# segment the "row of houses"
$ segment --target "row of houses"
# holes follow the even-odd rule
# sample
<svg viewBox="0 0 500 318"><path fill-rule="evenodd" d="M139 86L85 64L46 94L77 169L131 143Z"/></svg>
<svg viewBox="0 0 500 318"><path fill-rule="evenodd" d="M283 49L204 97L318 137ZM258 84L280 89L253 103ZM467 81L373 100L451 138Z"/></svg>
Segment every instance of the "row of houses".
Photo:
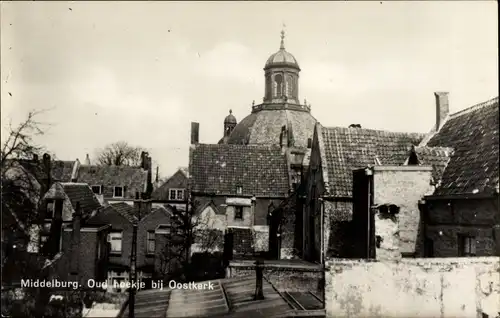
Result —
<svg viewBox="0 0 500 318"><path fill-rule="evenodd" d="M35 185L36 197L32 196L33 202L38 205L40 219L32 221L32 227L25 230L28 240L26 244L15 243L10 231L3 231L2 242L25 252L30 257L44 258L46 261L57 260L50 265L57 276L65 278L74 271L73 267L77 266L80 278L85 281L91 278L100 281L107 279L118 281L128 280L131 262L134 226L137 230L136 242L137 250L136 268L139 279L148 281L154 278L163 278L177 268L168 250L168 242L172 234L172 214L186 209L186 193L187 177L185 169L180 169L160 187L152 188L151 167L151 159L147 153L143 153L141 166L105 166L91 165L88 159L82 165L79 160L71 161L52 160L46 153L40 161L37 155L31 160L15 160L7 176L13 179L21 173L29 175ZM15 275L18 270L13 263L4 274L18 277L9 281L12 286L19 285L19 279L29 277L23 274ZM20 223L19 219L12 222Z"/></svg>
<svg viewBox="0 0 500 318"><path fill-rule="evenodd" d="M193 122L189 166L191 200L203 202L197 213L218 220L212 224L220 230L233 233L225 238L236 259L265 254L270 259L289 259L293 258L322 263L328 258L373 258L396 249L395 257L445 257L498 255L500 214L498 203L499 172L498 167L498 97L449 115L448 93L436 93L436 123L429 133L400 133L362 128L358 125L347 127L326 127L317 122L307 143L308 149L296 147L285 138L280 138L280 145L242 144L199 144L199 124ZM397 216L397 230L379 220L391 215ZM292 129L285 128L282 134Z"/></svg>

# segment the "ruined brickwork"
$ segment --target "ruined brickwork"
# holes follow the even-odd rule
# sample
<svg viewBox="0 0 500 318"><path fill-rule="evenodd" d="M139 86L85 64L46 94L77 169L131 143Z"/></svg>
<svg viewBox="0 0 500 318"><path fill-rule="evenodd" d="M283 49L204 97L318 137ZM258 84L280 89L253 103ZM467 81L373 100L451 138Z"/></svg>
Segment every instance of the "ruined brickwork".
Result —
<svg viewBox="0 0 500 318"><path fill-rule="evenodd" d="M417 203L425 196L432 193L433 189L431 184L432 168L425 166L404 166L392 167L374 166L373 185L374 205L387 204L394 204L400 208L398 215L399 225L399 247L402 253L412 254L416 252L417 243L420 224L420 211Z"/></svg>
<svg viewBox="0 0 500 318"><path fill-rule="evenodd" d="M454 317L497 317L500 307L500 257L479 257L477 258L466 258L404 259L398 262L374 262L358 260L333 260L328 262L325 280L325 297L326 317Z"/></svg>

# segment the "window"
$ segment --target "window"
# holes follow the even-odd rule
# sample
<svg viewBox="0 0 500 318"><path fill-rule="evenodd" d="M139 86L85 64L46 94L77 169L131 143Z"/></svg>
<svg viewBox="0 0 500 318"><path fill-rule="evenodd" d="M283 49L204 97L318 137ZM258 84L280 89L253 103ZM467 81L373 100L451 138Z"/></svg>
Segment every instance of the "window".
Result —
<svg viewBox="0 0 500 318"><path fill-rule="evenodd" d="M283 76L280 74L278 74L274 76L276 90L275 92L275 96L277 97L281 97L283 94Z"/></svg>
<svg viewBox="0 0 500 318"><path fill-rule="evenodd" d="M237 194L242 194L242 187L241 186L237 186L236 189Z"/></svg>
<svg viewBox="0 0 500 318"><path fill-rule="evenodd" d="M124 194L123 193L124 191L123 187L114 187L114 190L113 197L118 198L123 198Z"/></svg>
<svg viewBox="0 0 500 318"><path fill-rule="evenodd" d="M183 200L184 198L184 191L182 190L177 190L177 200Z"/></svg>
<svg viewBox="0 0 500 318"><path fill-rule="evenodd" d="M169 199L172 200L180 201L184 200L184 189L170 189L169 192Z"/></svg>
<svg viewBox="0 0 500 318"><path fill-rule="evenodd" d="M237 219L243 219L243 207L241 206L236 206L234 207L235 211L234 218Z"/></svg>
<svg viewBox="0 0 500 318"><path fill-rule="evenodd" d="M108 236L108 242L110 242L111 248L111 253L120 254L122 251L122 232L110 232Z"/></svg>
<svg viewBox="0 0 500 318"><path fill-rule="evenodd" d="M52 219L54 217L55 205L54 201L48 201L47 204L46 210L46 214L45 218L48 219Z"/></svg>
<svg viewBox="0 0 500 318"><path fill-rule="evenodd" d="M462 257L466 257L475 256L476 254L476 240L474 236L466 235L459 235L458 239L459 241L459 256Z"/></svg>
<svg viewBox="0 0 500 318"><path fill-rule="evenodd" d="M91 187L93 193L98 195L102 194L102 186L97 185L97 186L95 185Z"/></svg>
<svg viewBox="0 0 500 318"><path fill-rule="evenodd" d="M153 254L155 251L155 234L153 231L149 231L147 234L147 253L149 254Z"/></svg>

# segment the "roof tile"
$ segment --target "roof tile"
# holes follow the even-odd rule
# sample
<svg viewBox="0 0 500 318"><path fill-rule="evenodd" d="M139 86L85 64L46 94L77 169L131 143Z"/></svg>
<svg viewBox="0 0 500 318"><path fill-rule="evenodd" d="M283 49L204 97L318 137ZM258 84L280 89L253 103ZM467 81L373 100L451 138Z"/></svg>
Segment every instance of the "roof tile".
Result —
<svg viewBox="0 0 500 318"><path fill-rule="evenodd" d="M353 170L378 164L385 165L402 165L406 160L413 145L418 145L423 138L425 134L411 133L404 133L374 130L368 129L336 127L331 128L325 127L320 127L321 131L322 143L320 150L323 154L326 161L324 165L328 178L329 195L337 197L352 197L352 176Z"/></svg>
<svg viewBox="0 0 500 318"><path fill-rule="evenodd" d="M443 174L440 186L435 191L434 195L450 195L472 193L494 193L499 183L499 108L498 97L451 115L440 130L428 141L427 146L432 147L453 147L454 152Z"/></svg>
<svg viewBox="0 0 500 318"><path fill-rule="evenodd" d="M190 185L193 192L221 195L237 195L237 187L242 186L242 195L250 195L264 197L286 197L290 189L288 175L288 169L285 156L279 147L274 146L236 145L214 144L216 145L200 144L190 151Z"/></svg>

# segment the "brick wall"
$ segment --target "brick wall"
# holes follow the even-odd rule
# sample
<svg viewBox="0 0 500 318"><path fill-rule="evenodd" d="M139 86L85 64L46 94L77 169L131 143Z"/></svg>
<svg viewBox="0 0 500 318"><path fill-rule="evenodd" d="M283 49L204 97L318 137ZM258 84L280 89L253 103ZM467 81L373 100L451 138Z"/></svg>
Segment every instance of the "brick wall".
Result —
<svg viewBox="0 0 500 318"><path fill-rule="evenodd" d="M498 198L492 199L447 200L428 200L427 203L425 234L427 238L433 240L434 254L435 257L458 257L459 249L458 239L459 235L470 235L475 237L476 243L476 256L491 256L495 255L495 242L493 232L493 228L495 224L500 224L500 214L498 206Z"/></svg>
<svg viewBox="0 0 500 318"><path fill-rule="evenodd" d="M83 283L83 287L87 287L86 283L87 283L89 279L97 279L96 275L97 267L97 248L98 240L103 238L103 235L99 236L97 232L86 232L82 231L80 234L80 254L78 262L78 268L82 283ZM60 278L69 279L71 262L76 261L71 258L71 238L72 232L67 230L63 232L62 253L61 259L58 261L57 270Z"/></svg>
<svg viewBox="0 0 500 318"><path fill-rule="evenodd" d="M288 268L278 265L266 265L264 267L263 276L279 291L303 291L301 292L311 291L321 295L323 294L323 286L322 282L323 278L323 271L318 269L319 270L292 268ZM256 276L254 267L248 266L239 266L231 265L229 272L230 277L241 277Z"/></svg>
<svg viewBox="0 0 500 318"><path fill-rule="evenodd" d="M151 254L147 254L147 234L149 230L154 232L158 225L170 223L170 218L164 210L159 209L143 218L138 224L137 235L137 267L139 268L145 266L153 266L155 257L159 253L155 252Z"/></svg>
<svg viewBox="0 0 500 318"><path fill-rule="evenodd" d="M500 307L500 257L495 257L484 258L404 259L398 262L373 262L357 260L333 260L327 263L327 268L325 280L325 297L326 317L467 317L497 317Z"/></svg>

